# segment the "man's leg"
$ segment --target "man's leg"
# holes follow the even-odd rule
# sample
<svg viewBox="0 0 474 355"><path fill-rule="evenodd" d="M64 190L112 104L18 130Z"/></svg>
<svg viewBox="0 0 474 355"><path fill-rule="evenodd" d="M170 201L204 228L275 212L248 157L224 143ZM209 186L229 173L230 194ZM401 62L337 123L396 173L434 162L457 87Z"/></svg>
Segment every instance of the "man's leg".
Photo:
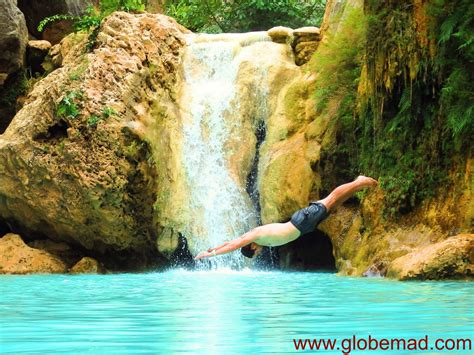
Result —
<svg viewBox="0 0 474 355"><path fill-rule="evenodd" d="M334 189L327 197L322 200L317 201L325 205L328 212L333 209L334 209L340 205L349 198L357 191L361 190L367 187L373 187L377 185L377 181L369 177L364 176L360 176L352 182L341 185Z"/></svg>

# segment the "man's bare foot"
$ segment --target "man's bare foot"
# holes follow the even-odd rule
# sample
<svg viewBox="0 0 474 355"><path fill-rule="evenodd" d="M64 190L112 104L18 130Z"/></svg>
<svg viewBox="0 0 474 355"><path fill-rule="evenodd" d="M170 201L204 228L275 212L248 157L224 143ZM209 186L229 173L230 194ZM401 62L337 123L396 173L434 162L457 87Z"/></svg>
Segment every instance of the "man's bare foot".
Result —
<svg viewBox="0 0 474 355"><path fill-rule="evenodd" d="M370 187L374 187L378 185L378 182L374 179L373 178L361 175L357 177L356 181L360 182L365 186Z"/></svg>

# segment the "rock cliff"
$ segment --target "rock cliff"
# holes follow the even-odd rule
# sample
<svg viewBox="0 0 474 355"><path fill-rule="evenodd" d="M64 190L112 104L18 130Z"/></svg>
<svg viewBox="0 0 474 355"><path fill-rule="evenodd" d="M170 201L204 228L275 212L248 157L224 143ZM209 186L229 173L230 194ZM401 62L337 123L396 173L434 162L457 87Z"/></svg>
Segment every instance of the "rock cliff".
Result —
<svg viewBox="0 0 474 355"><path fill-rule="evenodd" d="M119 11L103 21L95 47L90 53L86 49L87 35L70 35L61 45L57 62L61 66L36 85L21 109L0 139L0 214L4 221L28 240L44 237L69 243L103 255L112 252L122 257L124 266L134 264L127 254L142 255L135 260L138 265L160 260L155 245L159 223L154 220L153 207L156 197L155 177L157 166L153 160L149 143L143 134L143 128L156 122L150 118L151 107L160 107L173 100L175 94L173 84L176 78L185 29L166 16L149 14L133 15Z"/></svg>

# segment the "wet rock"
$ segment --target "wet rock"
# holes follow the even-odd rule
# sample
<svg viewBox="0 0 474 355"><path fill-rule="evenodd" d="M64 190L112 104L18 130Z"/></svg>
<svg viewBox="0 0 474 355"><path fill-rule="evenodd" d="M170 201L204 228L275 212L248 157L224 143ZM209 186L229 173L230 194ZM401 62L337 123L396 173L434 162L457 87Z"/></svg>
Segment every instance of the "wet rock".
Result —
<svg viewBox="0 0 474 355"><path fill-rule="evenodd" d="M280 43L285 43L290 40L293 32L294 31L290 28L282 26L277 26L267 31L267 33L271 38L273 42Z"/></svg>
<svg viewBox="0 0 474 355"><path fill-rule="evenodd" d="M84 257L76 263L69 271L72 274L101 274L105 273L105 270L103 266L96 260L90 257Z"/></svg>
<svg viewBox="0 0 474 355"><path fill-rule="evenodd" d="M156 250L156 232L159 228L153 208L156 198L156 167L151 145L156 138L142 135L133 127L146 126L151 133L158 120L150 114L154 109L161 110L164 104L172 107L181 49L184 43L183 34L184 28L167 16L150 14L135 15L117 11L104 20L97 38L97 47L92 53L85 50L86 38L72 33L59 47L68 46L67 50L60 50L62 67L38 82L26 100L25 106L19 111L0 139L0 217L17 222L24 236L44 235L54 240L79 245L98 254L108 254L110 258L120 253L124 262L132 259L137 254L143 262L153 262L162 258ZM62 107L66 114L57 110Z"/></svg>
<svg viewBox="0 0 474 355"><path fill-rule="evenodd" d="M0 15L0 85L3 85L9 74L18 70L24 65L26 45L28 40L28 33L23 15L16 5L16 0L2 0Z"/></svg>
<svg viewBox="0 0 474 355"><path fill-rule="evenodd" d="M43 40L29 40L27 48L27 65L32 68L32 72L38 72L42 73L44 70L41 65L48 53L51 47L51 43L47 41Z"/></svg>
<svg viewBox="0 0 474 355"><path fill-rule="evenodd" d="M418 248L412 252L393 260L389 267L387 275L401 280L416 279L434 279L459 278L468 278L474 276L474 234L461 234L449 238L443 241L424 247Z"/></svg>
<svg viewBox="0 0 474 355"><path fill-rule="evenodd" d="M367 277L384 277L386 274L386 268L384 264L382 263L376 263L372 265L362 274L362 276Z"/></svg>
<svg viewBox="0 0 474 355"><path fill-rule="evenodd" d="M32 248L25 244L19 235L10 233L0 239L0 274L18 274L41 273L65 273L67 269L66 264L61 260L55 256L45 251Z"/></svg>
<svg viewBox="0 0 474 355"><path fill-rule="evenodd" d="M158 236L156 245L158 250L160 253L169 257L175 252L178 247L179 243L179 234L171 228L164 228L162 232Z"/></svg>
<svg viewBox="0 0 474 355"><path fill-rule="evenodd" d="M29 32L39 39L43 39L47 40L53 44L57 44L63 37L72 31L72 21L66 20L67 21L62 20L49 23L42 34L37 28L39 24L44 18L56 15L65 15L78 16L82 15L90 4L90 1L86 0L57 0L53 1L47 0L18 0L18 6L25 16L28 29Z"/></svg>

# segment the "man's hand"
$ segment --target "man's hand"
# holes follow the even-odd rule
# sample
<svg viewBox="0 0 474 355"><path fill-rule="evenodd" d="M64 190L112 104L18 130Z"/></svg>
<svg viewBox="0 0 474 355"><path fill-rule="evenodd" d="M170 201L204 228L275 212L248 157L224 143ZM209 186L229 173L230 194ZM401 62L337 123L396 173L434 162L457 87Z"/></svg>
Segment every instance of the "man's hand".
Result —
<svg viewBox="0 0 474 355"><path fill-rule="evenodd" d="M204 251L200 253L193 259L198 260L206 258L213 256L215 256L213 254L207 251Z"/></svg>

